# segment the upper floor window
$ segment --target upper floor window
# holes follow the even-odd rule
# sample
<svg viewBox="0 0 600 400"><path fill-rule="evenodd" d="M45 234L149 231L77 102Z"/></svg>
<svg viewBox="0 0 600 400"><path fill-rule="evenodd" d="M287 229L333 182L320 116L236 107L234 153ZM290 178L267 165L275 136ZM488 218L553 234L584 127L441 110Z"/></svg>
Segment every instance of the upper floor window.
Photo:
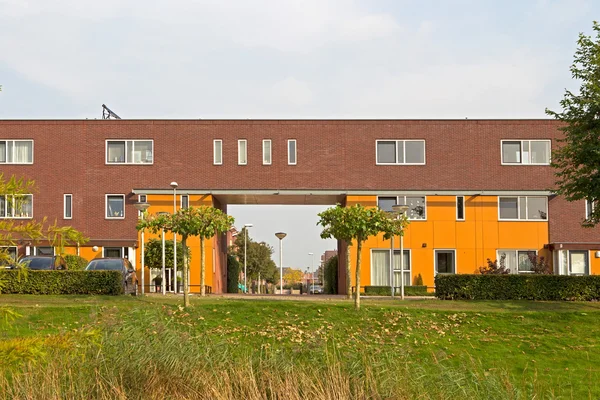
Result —
<svg viewBox="0 0 600 400"><path fill-rule="evenodd" d="M409 220L426 220L426 196L398 196L396 197L378 197L378 206L383 210L388 212L392 211L392 206L396 204L401 204L406 205L410 208L407 211L407 216Z"/></svg>
<svg viewBox="0 0 600 400"><path fill-rule="evenodd" d="M106 219L124 219L125 215L125 196L122 194L111 194L106 196Z"/></svg>
<svg viewBox="0 0 600 400"><path fill-rule="evenodd" d="M456 196L456 219L459 221L464 221L465 219L465 201L464 196Z"/></svg>
<svg viewBox="0 0 600 400"><path fill-rule="evenodd" d="M499 197L499 220L547 220L548 206L547 197L513 196L515 197Z"/></svg>
<svg viewBox="0 0 600 400"><path fill-rule="evenodd" d="M263 140L263 165L271 165L272 161L272 144L271 140Z"/></svg>
<svg viewBox="0 0 600 400"><path fill-rule="evenodd" d="M33 140L0 140L0 163L7 164L33 164Z"/></svg>
<svg viewBox="0 0 600 400"><path fill-rule="evenodd" d="M181 195L181 202L180 207L183 209L189 208L189 195Z"/></svg>
<svg viewBox="0 0 600 400"><path fill-rule="evenodd" d="M153 140L106 140L106 164L153 164Z"/></svg>
<svg viewBox="0 0 600 400"><path fill-rule="evenodd" d="M222 159L222 140L218 139L213 141L213 164L216 165L222 165L223 160Z"/></svg>
<svg viewBox="0 0 600 400"><path fill-rule="evenodd" d="M30 194L24 194L20 195L0 195L0 218L32 218L33 214L32 209L33 196Z"/></svg>
<svg viewBox="0 0 600 400"><path fill-rule="evenodd" d="M376 140L376 159L378 165L425 165L425 140Z"/></svg>
<svg viewBox="0 0 600 400"><path fill-rule="evenodd" d="M297 144L295 139L290 139L292 140L288 140L288 165L296 165L297 163L297 151L296 144Z"/></svg>
<svg viewBox="0 0 600 400"><path fill-rule="evenodd" d="M502 164L526 164L549 165L550 161L550 156L551 140L501 140L502 152Z"/></svg>
<svg viewBox="0 0 600 400"><path fill-rule="evenodd" d="M590 220L597 204L597 201L587 199L585 203L585 215L586 220Z"/></svg>
<svg viewBox="0 0 600 400"><path fill-rule="evenodd" d="M64 219L72 219L72 194L64 194Z"/></svg>
<svg viewBox="0 0 600 400"><path fill-rule="evenodd" d="M247 140L238 140L238 164L241 165L247 165Z"/></svg>

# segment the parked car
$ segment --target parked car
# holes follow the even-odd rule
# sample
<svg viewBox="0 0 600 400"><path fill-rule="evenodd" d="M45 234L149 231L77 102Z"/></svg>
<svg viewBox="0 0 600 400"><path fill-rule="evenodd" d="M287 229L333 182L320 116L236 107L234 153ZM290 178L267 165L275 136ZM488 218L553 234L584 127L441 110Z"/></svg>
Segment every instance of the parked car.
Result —
<svg viewBox="0 0 600 400"><path fill-rule="evenodd" d="M138 291L138 279L134 269L129 260L122 258L98 258L90 261L85 270L88 271L100 271L104 270L119 271L122 273L123 279L122 284L123 282L124 293L128 294L137 295Z"/></svg>
<svg viewBox="0 0 600 400"><path fill-rule="evenodd" d="M18 263L17 267L22 265L32 270L67 270L67 264L64 258L58 254L54 256L26 256L20 259Z"/></svg>
<svg viewBox="0 0 600 400"><path fill-rule="evenodd" d="M314 285L310 285L310 289L309 293L312 294L323 294L323 286L318 284L312 284Z"/></svg>

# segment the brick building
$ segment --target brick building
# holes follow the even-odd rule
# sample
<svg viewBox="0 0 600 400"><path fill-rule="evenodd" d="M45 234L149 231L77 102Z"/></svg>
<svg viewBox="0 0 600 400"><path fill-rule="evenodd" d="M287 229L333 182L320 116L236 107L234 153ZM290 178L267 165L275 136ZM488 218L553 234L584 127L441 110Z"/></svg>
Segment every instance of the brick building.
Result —
<svg viewBox="0 0 600 400"><path fill-rule="evenodd" d="M203 204L212 205L226 211L228 204L365 204L389 209L393 203L408 204L411 223L404 238L405 282L410 285L419 274L430 287L436 273L472 273L489 259L503 258L514 273L527 273L526 255L533 252L549 257L557 274L600 274L600 229L584 229L579 225L586 215L586 201L570 203L552 193L554 178L549 162L550 152L561 135L554 120L51 120L0 120L0 168L5 177L13 175L34 179L38 188L18 216L10 209L11 198L0 198L0 218L31 219L45 216L78 229L91 239L89 243L75 250L88 259L99 256L127 256L139 267L139 235L135 228L138 213L132 204L142 199L150 202L150 213ZM363 285L389 285L390 242L377 236L364 245ZM228 241L225 235L214 238L207 247L207 283L215 293L224 291L226 282L225 254ZM199 290L198 243L192 240L191 290ZM20 243L19 253L51 252L44 243ZM396 250L394 265L399 265L400 253ZM179 183L175 191L169 186L172 181ZM402 273L395 272L396 284ZM340 251L342 267L344 251Z"/></svg>

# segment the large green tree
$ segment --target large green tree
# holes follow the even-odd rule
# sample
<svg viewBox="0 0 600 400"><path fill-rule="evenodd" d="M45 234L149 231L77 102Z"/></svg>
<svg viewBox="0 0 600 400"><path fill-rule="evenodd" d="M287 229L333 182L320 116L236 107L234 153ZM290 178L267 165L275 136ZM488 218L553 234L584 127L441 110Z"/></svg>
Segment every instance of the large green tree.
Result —
<svg viewBox="0 0 600 400"><path fill-rule="evenodd" d="M245 226L240 233L236 237L232 250L239 260L241 269L243 270L244 260L244 252L246 252L246 267L249 279L256 279L260 278L265 280L270 283L274 283L277 275L277 267L272 258L273 248L265 242L258 242L254 241L247 231Z"/></svg>
<svg viewBox="0 0 600 400"><path fill-rule="evenodd" d="M181 241L183 248L183 274L184 296L184 306L189 307L189 288L188 281L189 259L187 241L190 236L196 236L200 238L201 274L200 280L201 290L201 296L205 296L205 240L211 238L217 234L225 233L234 224L234 218L224 213L219 209L208 206L182 208L174 214L170 214L152 215L138 222L137 227L138 231L146 228L155 233L159 232L162 229L173 232L181 236Z"/></svg>
<svg viewBox="0 0 600 400"><path fill-rule="evenodd" d="M559 141L559 148L553 152L552 161L552 166L557 169L556 192L570 201L586 199L596 203L600 200L600 25L594 21L593 26L595 37L579 34L578 47L574 56L574 61L570 68L572 77L582 83L577 94L566 89L563 99L559 102L563 110L558 112L547 109L545 112L563 123L559 129L564 132L564 138ZM600 207L596 206L588 219L582 224L589 227L596 226L600 221Z"/></svg>
<svg viewBox="0 0 600 400"><path fill-rule="evenodd" d="M343 207L338 204L337 206L330 208L319 214L320 220L318 224L324 227L321 236L325 238L333 237L340 238L338 237L348 238L356 242L356 273L355 277L356 283L355 306L356 310L360 308L360 293L361 255L363 243L370 237L383 232L386 239L392 235L397 236L404 234L404 229L407 224L407 220L405 215L399 216L393 216L377 207L365 207L359 204L356 204L350 207ZM347 287L350 287L350 274L348 271L347 276Z"/></svg>
<svg viewBox="0 0 600 400"><path fill-rule="evenodd" d="M147 267L154 269L162 269L162 239L151 239L145 243L145 263ZM173 240L165 240L165 268L174 268ZM183 248L182 244L179 240L176 245L177 247L177 265L183 265ZM189 247L188 249L188 255L189 253Z"/></svg>

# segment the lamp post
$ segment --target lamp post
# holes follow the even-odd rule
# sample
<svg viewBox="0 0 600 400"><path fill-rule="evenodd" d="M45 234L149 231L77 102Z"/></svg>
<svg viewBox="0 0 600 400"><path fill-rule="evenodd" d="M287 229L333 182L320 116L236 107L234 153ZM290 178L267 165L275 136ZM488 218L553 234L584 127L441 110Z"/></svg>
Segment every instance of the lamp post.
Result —
<svg viewBox="0 0 600 400"><path fill-rule="evenodd" d="M162 257L161 280L161 289L162 295L166 295L166 265L165 242L165 237L164 228L161 228L162 253ZM166 212L159 212L158 215L167 215L170 213Z"/></svg>
<svg viewBox="0 0 600 400"><path fill-rule="evenodd" d="M244 287L246 295L248 293L247 282L247 247L248 233L248 229L254 225L250 223L248 224L244 224L245 231L244 250Z"/></svg>
<svg viewBox="0 0 600 400"><path fill-rule="evenodd" d="M145 254L144 256L145 248L145 244L144 233L145 229L142 229L141 232L141 286L142 284L141 290L141 294L144 295L145 289L145 275L144 271L145 265ZM145 211L149 208L150 204L146 202L135 202L134 206L136 210L140 211L141 220L144 220Z"/></svg>
<svg viewBox="0 0 600 400"><path fill-rule="evenodd" d="M401 282L401 299L404 300L404 264L403 249L404 233L403 231L400 237L400 260ZM397 213L397 216L404 215L409 208L407 205L400 205L396 204L392 206L392 210ZM392 284L392 294L393 292L393 282ZM392 256L393 254L393 246L392 248Z"/></svg>
<svg viewBox="0 0 600 400"><path fill-rule="evenodd" d="M314 290L314 253L309 251L308 256L309 254L312 258L311 265L311 285ZM311 293L311 289L309 286L308 294L310 295Z"/></svg>
<svg viewBox="0 0 600 400"><path fill-rule="evenodd" d="M287 235L286 233L282 232L277 232L279 233L275 233L275 235L280 241L280 293L282 296L283 292L283 288L282 290L283 284L283 264L282 245L282 241Z"/></svg>
<svg viewBox="0 0 600 400"><path fill-rule="evenodd" d="M177 261L176 238L176 234L177 233L173 232L173 252L174 256L173 267L173 273L174 275L172 285L174 289L174 293L176 294L178 293L177 282ZM176 190L178 186L177 182L174 181L169 184L173 189L173 214L177 213L176 212Z"/></svg>

